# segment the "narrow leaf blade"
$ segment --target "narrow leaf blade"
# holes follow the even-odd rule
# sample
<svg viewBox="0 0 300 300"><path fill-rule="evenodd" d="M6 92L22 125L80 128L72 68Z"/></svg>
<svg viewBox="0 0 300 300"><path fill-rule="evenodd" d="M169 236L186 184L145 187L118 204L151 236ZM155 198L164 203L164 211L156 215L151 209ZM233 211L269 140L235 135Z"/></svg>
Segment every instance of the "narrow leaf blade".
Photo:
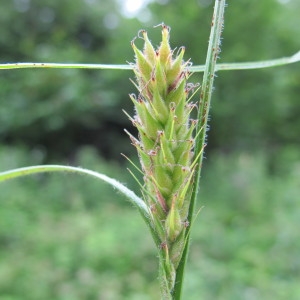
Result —
<svg viewBox="0 0 300 300"><path fill-rule="evenodd" d="M144 201L140 198L132 191L122 184L116 180L105 175L94 171L82 168L69 166L57 165L40 165L36 166L33 166L15 169L0 173L0 182L15 178L22 177L28 175L39 173L52 172L70 172L88 175L94 177L103 181L109 184L114 188L123 194L130 202L132 204L139 209L142 213L144 217L148 218L150 217L150 213L148 208Z"/></svg>

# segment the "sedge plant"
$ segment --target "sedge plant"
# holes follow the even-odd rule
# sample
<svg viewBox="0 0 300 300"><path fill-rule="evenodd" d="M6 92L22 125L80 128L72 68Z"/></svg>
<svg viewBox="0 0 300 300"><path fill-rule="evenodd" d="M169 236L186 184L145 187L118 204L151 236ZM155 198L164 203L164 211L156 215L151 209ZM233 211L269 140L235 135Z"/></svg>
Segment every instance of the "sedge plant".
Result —
<svg viewBox="0 0 300 300"><path fill-rule="evenodd" d="M4 64L0 65L0 69L29 68L81 68L104 69L129 69L134 71L137 94L131 94L130 98L135 108L135 115L131 116L125 112L138 131L137 137L126 131L133 145L136 149L140 162L140 167L134 166L142 175L143 181L140 185L142 198L116 180L94 171L70 166L46 165L21 168L0 173L0 181L36 173L60 171L66 171L89 175L108 183L123 194L138 210L148 226L157 248L159 260L159 279L161 287L162 299L181 299L183 280L189 245L189 238L193 222L196 215L194 209L196 201L203 155L206 141L206 131L214 78L216 70L251 69L269 67L296 62L300 60L300 52L291 57L259 62L234 64L216 64L220 49L220 38L223 27L225 0L216 0L214 10L211 30L205 66L193 66L189 60L185 61L184 56L185 48L181 47L177 50L171 48L169 43L170 35L170 28L161 23L162 40L157 50L153 47L145 30L141 30L138 36L143 39L144 45L142 51L132 41L132 46L135 57L135 63L128 65L105 65L29 63ZM188 82L191 73L204 71L203 80L200 88ZM200 89L200 99L193 104L192 96ZM197 119L192 119L191 114L193 110L197 110Z"/></svg>

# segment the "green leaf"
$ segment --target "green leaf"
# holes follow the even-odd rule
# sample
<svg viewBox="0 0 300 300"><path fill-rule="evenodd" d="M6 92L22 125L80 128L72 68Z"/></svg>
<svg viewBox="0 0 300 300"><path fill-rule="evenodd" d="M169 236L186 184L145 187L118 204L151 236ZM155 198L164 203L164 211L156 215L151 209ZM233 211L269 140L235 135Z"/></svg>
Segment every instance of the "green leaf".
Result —
<svg viewBox="0 0 300 300"><path fill-rule="evenodd" d="M91 64L69 63L40 63L30 62L28 63L12 63L0 64L0 69L12 69L33 68L56 68L61 69L59 68L66 69L64 68L87 69L109 69L128 70L132 70L134 66L127 64L129 65L125 65L103 64Z"/></svg>
<svg viewBox="0 0 300 300"><path fill-rule="evenodd" d="M151 214L147 206L144 201L140 198L132 191L118 181L103 174L90 170L77 167L58 165L39 165L37 166L33 166L15 169L3 172L0 173L0 182L15 178L21 177L37 173L54 172L70 172L88 175L94 177L103 181L109 184L124 195L125 195L129 202L139 209L144 218L150 219Z"/></svg>
<svg viewBox="0 0 300 300"><path fill-rule="evenodd" d="M12 63L0 64L0 70L14 69L27 68L65 68L88 69L104 69L127 70L132 70L134 65L102 64L91 64L69 63L36 63L32 62L30 63ZM231 63L222 63L216 65L216 71L231 70L257 69L263 68L274 67L289 64L295 63L300 61L300 51L291 56L276 59L261 61L253 62ZM204 72L205 68L205 65L197 65L195 66L188 67L189 71L194 72Z"/></svg>

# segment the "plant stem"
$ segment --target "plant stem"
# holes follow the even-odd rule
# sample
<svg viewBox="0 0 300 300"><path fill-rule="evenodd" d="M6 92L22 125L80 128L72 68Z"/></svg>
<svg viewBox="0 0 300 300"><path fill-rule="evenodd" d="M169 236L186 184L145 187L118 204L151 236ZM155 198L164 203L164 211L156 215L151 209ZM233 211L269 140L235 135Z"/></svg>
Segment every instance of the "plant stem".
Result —
<svg viewBox="0 0 300 300"><path fill-rule="evenodd" d="M27 62L25 63L12 63L0 64L0 69L4 70L7 69L13 69L34 68L43 68L48 69L46 68L65 69L107 69L128 70L132 70L134 66L127 64L128 65L108 64L91 64L69 63L51 63L31 62Z"/></svg>
<svg viewBox="0 0 300 300"><path fill-rule="evenodd" d="M0 64L0 70L17 69L39 68L66 69L95 69L128 70L133 70L133 65L103 64L91 64L69 63L36 63L32 62L30 63L10 63ZM253 62L229 63L222 63L216 65L216 71L233 70L256 69L272 67L295 63L300 61L300 51L299 51L291 56L263 61ZM192 72L204 72L205 68L205 65L196 65L188 68Z"/></svg>
<svg viewBox="0 0 300 300"><path fill-rule="evenodd" d="M191 225L193 221L195 204L199 187L200 176L203 156L203 150L205 146L206 132L207 123L213 85L215 70L216 72L216 62L220 49L220 39L223 26L223 20L225 4L225 0L216 0L215 3L208 49L203 79L200 96L198 116L198 123L196 133L196 141L195 154L197 166L195 172L195 179L189 211L188 220L189 224ZM173 300L181 300L182 286L183 282L185 265L186 263L189 245L189 236L190 232L188 231L186 235L186 243L182 258L176 273L176 281L174 289Z"/></svg>

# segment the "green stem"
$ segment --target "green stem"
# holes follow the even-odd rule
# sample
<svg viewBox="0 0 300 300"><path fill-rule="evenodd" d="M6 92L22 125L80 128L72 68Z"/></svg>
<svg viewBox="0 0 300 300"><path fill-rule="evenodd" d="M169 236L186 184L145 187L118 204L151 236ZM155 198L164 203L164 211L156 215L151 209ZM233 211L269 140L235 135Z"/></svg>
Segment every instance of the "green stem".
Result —
<svg viewBox="0 0 300 300"><path fill-rule="evenodd" d="M132 70L133 66L128 64L128 65L106 64L91 64L69 63L46 63L34 62L30 62L28 63L14 63L0 64L0 69L4 70L7 69L13 69L34 68L41 68L70 69L108 69L127 70Z"/></svg>
<svg viewBox="0 0 300 300"><path fill-rule="evenodd" d="M197 166L195 172L195 177L188 217L189 224L192 224L194 215L194 209L199 187L200 176L203 156L203 149L205 146L206 130L209 110L213 86L214 76L216 69L216 61L218 57L220 44L220 39L223 26L223 21L225 4L225 0L216 0L215 3L212 25L209 42L204 73L200 96L198 116L198 123L196 133L197 139L196 137L195 158L201 152L197 160ZM181 261L177 270L173 299L176 300L181 300L182 287L184 276L184 271L186 263L189 245L189 230L186 239L186 244Z"/></svg>
<svg viewBox="0 0 300 300"><path fill-rule="evenodd" d="M101 69L124 70L132 70L134 66L130 65L104 64L88 64L66 63L12 63L0 64L0 70L16 69L39 68L72 69ZM300 61L300 51L291 56L276 59L254 62L228 63L222 63L216 65L216 71L233 70L256 69L272 67L295 63ZM206 65L197 65L189 67L190 72L204 72Z"/></svg>
<svg viewBox="0 0 300 300"><path fill-rule="evenodd" d="M274 59L261 61L253 62L230 63L224 63L216 64L215 71L234 70L258 69L273 67L281 66L283 65L295 63L300 61L300 51L298 51L298 52L292 55L292 56ZM202 72L205 70L205 66L200 65L198 66L194 66L190 67L190 71L193 72Z"/></svg>

